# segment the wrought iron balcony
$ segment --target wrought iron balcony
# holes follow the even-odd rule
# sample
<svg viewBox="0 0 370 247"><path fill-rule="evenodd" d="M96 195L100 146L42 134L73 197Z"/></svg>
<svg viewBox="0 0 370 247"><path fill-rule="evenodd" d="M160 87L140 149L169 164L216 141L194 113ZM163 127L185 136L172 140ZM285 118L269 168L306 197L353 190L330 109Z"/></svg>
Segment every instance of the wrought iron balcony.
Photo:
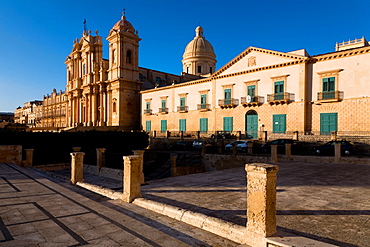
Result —
<svg viewBox="0 0 370 247"><path fill-rule="evenodd" d="M330 92L318 92L318 96L317 96L319 101L328 101L330 102L335 101L339 101L343 100L344 91L332 91Z"/></svg>
<svg viewBox="0 0 370 247"><path fill-rule="evenodd" d="M285 92L287 93L268 94L267 97L267 101L268 101L270 105L277 104L286 104L292 102L294 99L294 95L293 93L289 93Z"/></svg>
<svg viewBox="0 0 370 247"><path fill-rule="evenodd" d="M159 108L159 113L166 114L168 113L168 108Z"/></svg>
<svg viewBox="0 0 370 247"><path fill-rule="evenodd" d="M207 111L210 110L210 104L198 104L197 106L197 110L203 111Z"/></svg>
<svg viewBox="0 0 370 247"><path fill-rule="evenodd" d="M188 112L188 106L178 106L177 109L178 112Z"/></svg>
<svg viewBox="0 0 370 247"><path fill-rule="evenodd" d="M260 105L264 103L264 97L262 96L251 96L253 97L248 98L250 97L241 97L241 104L246 107L255 106L256 106Z"/></svg>
<svg viewBox="0 0 370 247"><path fill-rule="evenodd" d="M236 107L239 103L239 100L234 98L229 98L231 99L219 99L218 104L221 108L232 108Z"/></svg>
<svg viewBox="0 0 370 247"><path fill-rule="evenodd" d="M144 114L149 115L153 114L152 113L152 109L144 109Z"/></svg>

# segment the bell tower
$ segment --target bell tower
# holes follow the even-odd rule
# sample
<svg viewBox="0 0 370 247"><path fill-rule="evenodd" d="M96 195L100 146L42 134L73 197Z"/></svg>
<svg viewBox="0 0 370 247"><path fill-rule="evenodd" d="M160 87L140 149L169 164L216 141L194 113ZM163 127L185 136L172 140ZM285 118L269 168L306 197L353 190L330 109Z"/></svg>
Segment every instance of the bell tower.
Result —
<svg viewBox="0 0 370 247"><path fill-rule="evenodd" d="M109 42L109 61L108 80L122 79L136 81L138 76L138 50L140 38L139 38L138 33L134 28L130 22L126 20L125 12L123 13L121 19L114 25L109 34L107 38Z"/></svg>

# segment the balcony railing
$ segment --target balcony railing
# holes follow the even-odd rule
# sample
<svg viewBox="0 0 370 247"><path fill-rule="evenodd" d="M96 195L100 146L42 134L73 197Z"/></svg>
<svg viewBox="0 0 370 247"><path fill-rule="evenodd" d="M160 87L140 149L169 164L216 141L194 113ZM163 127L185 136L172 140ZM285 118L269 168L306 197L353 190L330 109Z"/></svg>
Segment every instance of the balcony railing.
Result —
<svg viewBox="0 0 370 247"><path fill-rule="evenodd" d="M264 103L264 97L260 96L251 96L253 97L248 98L250 97L241 97L241 104L246 107L249 106L256 106L260 105Z"/></svg>
<svg viewBox="0 0 370 247"><path fill-rule="evenodd" d="M231 99L219 99L218 104L221 108L232 108L236 107L239 103L239 100L234 98L229 98Z"/></svg>
<svg viewBox="0 0 370 247"><path fill-rule="evenodd" d="M210 104L198 104L197 106L197 110L206 111L210 110Z"/></svg>
<svg viewBox="0 0 370 247"><path fill-rule="evenodd" d="M144 109L144 114L149 115L153 114L152 113L152 109Z"/></svg>
<svg viewBox="0 0 370 247"><path fill-rule="evenodd" d="M187 106L178 106L177 109L178 112L188 112L188 108L190 107Z"/></svg>
<svg viewBox="0 0 370 247"><path fill-rule="evenodd" d="M280 104L289 103L293 101L294 99L294 95L293 93L289 93L285 92L287 93L268 94L267 96L267 100L271 105L276 104Z"/></svg>
<svg viewBox="0 0 370 247"><path fill-rule="evenodd" d="M159 108L159 113L166 114L168 113L168 108Z"/></svg>
<svg viewBox="0 0 370 247"><path fill-rule="evenodd" d="M318 96L317 96L319 101L327 101L325 100L332 101L338 101L343 100L344 91L332 91L330 92L318 92Z"/></svg>

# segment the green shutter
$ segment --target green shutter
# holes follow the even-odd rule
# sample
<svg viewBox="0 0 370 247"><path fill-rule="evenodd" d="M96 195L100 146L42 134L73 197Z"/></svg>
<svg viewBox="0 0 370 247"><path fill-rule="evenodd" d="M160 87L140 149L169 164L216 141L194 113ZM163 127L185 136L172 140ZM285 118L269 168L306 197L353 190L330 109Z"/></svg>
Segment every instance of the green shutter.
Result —
<svg viewBox="0 0 370 247"><path fill-rule="evenodd" d="M224 99L231 99L231 89L224 89Z"/></svg>
<svg viewBox="0 0 370 247"><path fill-rule="evenodd" d="M185 97L181 97L180 100L180 106L185 106Z"/></svg>
<svg viewBox="0 0 370 247"><path fill-rule="evenodd" d="M332 131L337 131L337 120L338 118L337 113L321 113L320 116L320 134L323 135L330 135Z"/></svg>
<svg viewBox="0 0 370 247"><path fill-rule="evenodd" d="M286 129L286 114L280 114L276 115L273 115L273 133L285 133Z"/></svg>
<svg viewBox="0 0 370 247"><path fill-rule="evenodd" d="M186 119L179 119L179 131L186 131Z"/></svg>
<svg viewBox="0 0 370 247"><path fill-rule="evenodd" d="M247 95L251 95L249 96L253 97L255 96L255 85L251 86L248 86L247 89Z"/></svg>
<svg viewBox="0 0 370 247"><path fill-rule="evenodd" d="M149 110L150 108L150 102L146 102L146 109Z"/></svg>
<svg viewBox="0 0 370 247"><path fill-rule="evenodd" d="M162 108L166 108L166 100L162 100L162 104L161 102Z"/></svg>
<svg viewBox="0 0 370 247"><path fill-rule="evenodd" d="M232 132L233 130L233 117L224 117L223 120L224 127L223 130L226 131Z"/></svg>
<svg viewBox="0 0 370 247"><path fill-rule="evenodd" d="M146 121L146 130L147 132L151 131L151 121Z"/></svg>
<svg viewBox="0 0 370 247"><path fill-rule="evenodd" d="M274 87L275 89L274 88L275 93L274 91L275 94L284 93L284 81L278 81L274 82Z"/></svg>
<svg viewBox="0 0 370 247"><path fill-rule="evenodd" d="M323 78L322 80L323 92L330 92L335 91L335 77L329 77L327 78Z"/></svg>
<svg viewBox="0 0 370 247"><path fill-rule="evenodd" d="M207 132L208 130L208 118L200 118L200 131L203 132Z"/></svg>
<svg viewBox="0 0 370 247"><path fill-rule="evenodd" d="M201 96L201 103L202 105L207 103L207 96L208 95L204 94L202 95Z"/></svg>
<svg viewBox="0 0 370 247"><path fill-rule="evenodd" d="M167 120L161 120L161 131L162 133L167 131Z"/></svg>

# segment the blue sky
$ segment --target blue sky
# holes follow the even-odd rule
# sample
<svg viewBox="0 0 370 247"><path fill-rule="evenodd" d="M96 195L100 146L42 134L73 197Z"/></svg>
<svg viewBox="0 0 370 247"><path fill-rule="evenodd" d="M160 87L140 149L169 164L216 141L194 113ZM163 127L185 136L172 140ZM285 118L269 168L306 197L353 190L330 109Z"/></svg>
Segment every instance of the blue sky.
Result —
<svg viewBox="0 0 370 247"><path fill-rule="evenodd" d="M51 93L53 89L65 90L66 80L66 68L64 62L72 48L73 40L81 37L83 29L83 20L87 19L87 28L93 31L98 30L104 41L103 57L108 58L107 42L106 38L110 29L121 18L122 9L126 8L126 17L138 31L142 40L140 44L139 66L163 71L180 75L182 54L186 45L195 35L194 29L200 24L204 29L205 38L213 45L217 58L217 68L221 67L248 47L252 46L284 52L305 48L311 56L334 51L335 43L364 36L370 40L370 1L364 0L343 1L321 0L302 1L292 0L279 1L231 0L226 1L216 0L141 0L123 1L113 0L107 1L87 0L0 0L0 112L13 111L27 101L42 99L44 95Z"/></svg>

